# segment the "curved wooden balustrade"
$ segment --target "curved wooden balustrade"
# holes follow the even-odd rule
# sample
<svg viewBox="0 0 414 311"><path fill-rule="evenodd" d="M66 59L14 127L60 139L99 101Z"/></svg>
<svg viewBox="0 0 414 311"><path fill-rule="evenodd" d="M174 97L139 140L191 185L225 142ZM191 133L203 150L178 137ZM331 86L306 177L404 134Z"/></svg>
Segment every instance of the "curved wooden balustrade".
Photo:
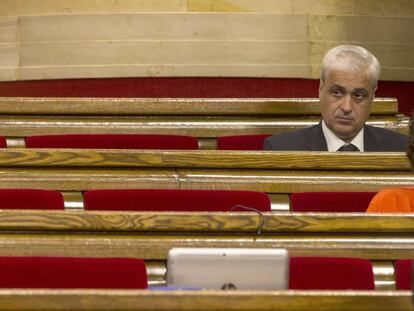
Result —
<svg viewBox="0 0 414 311"><path fill-rule="evenodd" d="M349 311L351 306L352 310L365 311L387 311L391 310L400 311L414 310L411 303L412 295L410 291L386 291L382 292L366 291L166 291L128 290L0 290L0 310L143 310L247 310L312 311L316 310L333 311Z"/></svg>

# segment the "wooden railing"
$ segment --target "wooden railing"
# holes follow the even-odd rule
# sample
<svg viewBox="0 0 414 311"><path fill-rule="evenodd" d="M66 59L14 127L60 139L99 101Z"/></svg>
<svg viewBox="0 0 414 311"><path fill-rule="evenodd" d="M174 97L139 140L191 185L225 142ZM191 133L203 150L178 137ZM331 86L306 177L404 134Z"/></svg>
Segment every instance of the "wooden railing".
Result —
<svg viewBox="0 0 414 311"><path fill-rule="evenodd" d="M264 152L222 151L206 150L202 151L150 150L91 150L69 149L29 149L22 148L0 150L0 188L42 188L69 191L79 191L103 188L160 188L183 189L238 189L264 191L271 194L310 191L376 191L385 187L414 185L414 175L411 171L409 163L404 153L355 153L301 152Z"/></svg>
<svg viewBox="0 0 414 311"><path fill-rule="evenodd" d="M158 291L136 290L0 290L0 309L5 310L140 310L250 310L263 311L267 310L294 311L322 310L331 311L346 311L350 310L367 311L387 311L391 310L402 311L413 310L412 302L412 293L408 291L386 291L382 292L374 291Z"/></svg>
<svg viewBox="0 0 414 311"><path fill-rule="evenodd" d="M209 212L136 212L114 211L72 211L0 210L0 256L41 256L132 257L146 259L150 284L165 284L166 262L168 251L174 247L214 247L287 248L291 256L321 256L360 257L370 259L377 268L375 274L377 289L395 289L392 261L397 259L414 258L414 215L395 214L297 213L275 212L270 213L238 212L229 213Z"/></svg>
<svg viewBox="0 0 414 311"><path fill-rule="evenodd" d="M10 147L24 147L23 138L30 135L49 134L77 134L81 133L98 134L165 134L189 135L199 138L200 149L216 149L216 138L220 136L248 134L276 134L314 125L320 121L319 106L319 99L236 99L153 99L133 98L129 99L111 98L4 98L0 99L0 134L6 136ZM409 118L398 113L398 102L391 98L380 98L375 100L368 124L384 127L407 135Z"/></svg>
<svg viewBox="0 0 414 311"><path fill-rule="evenodd" d="M0 108L1 114L20 115L229 115L270 115L299 116L320 115L319 106L319 99L315 98L89 98L62 98L40 97L0 97ZM392 116L398 114L398 101L394 98L376 98L370 115L385 115Z"/></svg>

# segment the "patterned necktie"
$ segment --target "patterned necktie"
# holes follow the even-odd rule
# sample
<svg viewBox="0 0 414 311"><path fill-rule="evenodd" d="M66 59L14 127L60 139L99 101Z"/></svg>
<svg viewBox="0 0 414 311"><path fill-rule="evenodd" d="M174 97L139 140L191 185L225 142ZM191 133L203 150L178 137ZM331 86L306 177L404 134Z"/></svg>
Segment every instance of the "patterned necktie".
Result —
<svg viewBox="0 0 414 311"><path fill-rule="evenodd" d="M360 151L355 145L351 144L344 144L344 145L340 147L337 151L351 152Z"/></svg>

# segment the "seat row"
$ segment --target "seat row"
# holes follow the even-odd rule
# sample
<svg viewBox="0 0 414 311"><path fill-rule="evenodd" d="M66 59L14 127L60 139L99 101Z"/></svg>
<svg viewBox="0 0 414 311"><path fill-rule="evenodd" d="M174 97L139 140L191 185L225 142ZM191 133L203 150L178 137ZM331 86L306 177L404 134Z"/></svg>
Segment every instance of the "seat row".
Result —
<svg viewBox="0 0 414 311"><path fill-rule="evenodd" d="M212 98L205 99L189 98L185 99L179 98L169 99L149 98L11 98L0 98L0 133L8 138L9 145L24 146L24 138L33 135L56 134L121 134L182 135L196 138L200 149L237 148L261 148L261 141L265 135L291 131L310 126L320 122L319 99L315 98L272 99L254 98L245 99L233 98L228 99ZM375 100L368 124L386 128L407 134L409 118L398 113L398 103L396 99L380 98ZM223 136L239 136L235 139L231 138L230 142L224 138L216 139Z"/></svg>
<svg viewBox="0 0 414 311"><path fill-rule="evenodd" d="M0 137L0 147L3 148L8 146L15 147L38 148L90 148L113 149L169 149L192 150L199 149L199 143L196 137L181 135L131 134L64 134L56 135L44 135L28 136L19 141L16 138L6 139L6 137ZM253 134L251 135L245 135L223 136L217 138L217 150L262 150L264 138L271 136L271 134Z"/></svg>
<svg viewBox="0 0 414 311"><path fill-rule="evenodd" d="M133 258L100 258L78 257L37 257L27 256L23 257L3 256L0 259L0 288L93 288L144 289L148 287L146 265L144 260ZM373 268L371 262L365 259L357 258L327 257L291 257L289 261L289 289L302 290L375 290ZM398 260L394 263L396 274L396 288L400 290L412 289L411 275L413 260Z"/></svg>
<svg viewBox="0 0 414 311"><path fill-rule="evenodd" d="M188 190L166 189L103 189L99 190L87 190L80 194L82 201L78 201L75 208L89 210L159 211L186 211L190 212L205 211L219 211L223 212L240 211L270 212L272 210L270 197L266 193L254 191L228 190ZM295 212L365 212L375 192L311 192L307 193L290 193L290 211ZM0 189L0 209L51 209L62 210L71 206L70 202L66 202L63 193L56 190L28 189Z"/></svg>
<svg viewBox="0 0 414 311"><path fill-rule="evenodd" d="M89 148L112 149L168 149L191 150L199 149L199 143L196 137L181 135L131 134L58 134L54 135L44 135L28 136L23 139L19 140L15 138L7 138L0 135L0 148L9 147L44 148ZM245 135L223 136L217 138L217 150L262 150L264 138L271 136L270 134L251 135Z"/></svg>

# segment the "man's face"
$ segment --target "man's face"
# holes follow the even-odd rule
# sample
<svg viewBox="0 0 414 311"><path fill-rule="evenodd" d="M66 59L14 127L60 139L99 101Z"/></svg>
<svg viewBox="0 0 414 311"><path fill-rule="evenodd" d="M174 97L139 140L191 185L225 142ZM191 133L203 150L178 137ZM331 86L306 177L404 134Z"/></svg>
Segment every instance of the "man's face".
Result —
<svg viewBox="0 0 414 311"><path fill-rule="evenodd" d="M369 116L371 109L375 91L369 78L366 74L356 72L333 69L328 73L325 82L320 81L319 94L322 117L328 128L340 138L348 142L354 138L362 128Z"/></svg>

